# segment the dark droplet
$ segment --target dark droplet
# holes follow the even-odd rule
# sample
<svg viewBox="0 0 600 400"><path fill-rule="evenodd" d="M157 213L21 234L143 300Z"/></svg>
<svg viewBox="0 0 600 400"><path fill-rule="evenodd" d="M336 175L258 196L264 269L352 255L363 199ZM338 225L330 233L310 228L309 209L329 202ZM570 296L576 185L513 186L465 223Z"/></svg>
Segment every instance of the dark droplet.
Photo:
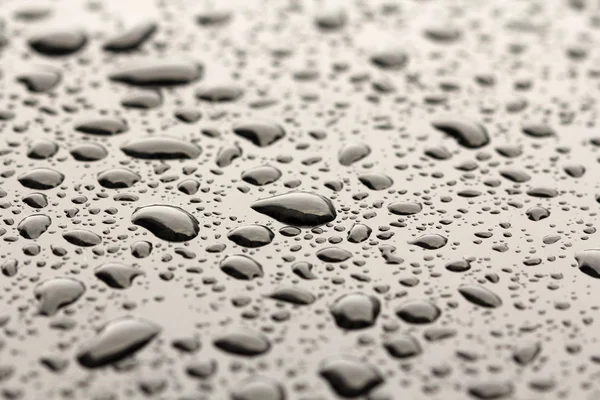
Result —
<svg viewBox="0 0 600 400"><path fill-rule="evenodd" d="M108 170L104 171L98 174L97 178L100 185L106 188L113 189L127 188L131 187L136 183L140 181L141 177L136 173L128 169L122 168L115 168Z"/></svg>
<svg viewBox="0 0 600 400"><path fill-rule="evenodd" d="M422 206L420 203L412 202L396 202L388 205L388 209L392 214L407 216L416 214L422 211Z"/></svg>
<svg viewBox="0 0 600 400"><path fill-rule="evenodd" d="M318 194L309 192L291 192L287 193L256 201L251 206L255 211L269 216L280 222L301 227L310 227L324 224L333 221L337 215L333 205L330 200Z"/></svg>
<svg viewBox="0 0 600 400"><path fill-rule="evenodd" d="M72 304L78 300L85 293L85 286L80 281L70 278L60 277L51 278L40 283L35 287L34 294L39 303L39 314L46 316L54 316L60 309Z"/></svg>
<svg viewBox="0 0 600 400"><path fill-rule="evenodd" d="M335 300L330 309L337 325L342 328L348 330L363 329L374 325L380 312L381 306L379 300L373 296L360 293L353 293L342 296Z"/></svg>
<svg viewBox="0 0 600 400"><path fill-rule="evenodd" d="M192 215L186 211L178 207L166 205L151 205L142 207L136 209L132 216L132 223L148 229L152 234L161 239L172 242L181 242L190 240L196 237L199 232L199 224L197 219Z"/></svg>
<svg viewBox="0 0 600 400"><path fill-rule="evenodd" d="M496 308L501 306L502 302L499 296L494 293L487 288L483 286L477 285L466 285L459 287L459 291L466 299L472 303L482 307L489 308Z"/></svg>
<svg viewBox="0 0 600 400"><path fill-rule="evenodd" d="M274 237L274 233L266 226L255 224L244 225L231 230L228 234L228 239L241 246L251 248L261 247L271 243Z"/></svg>
<svg viewBox="0 0 600 400"><path fill-rule="evenodd" d="M81 121L75 125L75 130L87 134L103 136L111 136L126 132L128 128L126 121L120 118L112 117L93 117Z"/></svg>
<svg viewBox="0 0 600 400"><path fill-rule="evenodd" d="M447 238L438 234L425 234L420 236L416 239L414 241L410 241L409 244L416 245L425 249L431 250L438 249L445 246L447 242Z"/></svg>
<svg viewBox="0 0 600 400"><path fill-rule="evenodd" d="M70 243L77 246L84 247L90 247L98 245L102 242L102 238L95 233L87 230L81 229L75 229L64 232L62 236L66 240Z"/></svg>
<svg viewBox="0 0 600 400"><path fill-rule="evenodd" d="M157 29L157 24L152 21L146 21L139 23L107 40L103 47L104 50L114 52L121 52L132 51L137 49L148 40L150 39Z"/></svg>
<svg viewBox="0 0 600 400"><path fill-rule="evenodd" d="M122 151L129 156L140 159L159 160L190 159L196 159L201 153L201 149L197 146L193 144L176 138L168 137L146 137L148 138L137 139L130 142L121 147Z"/></svg>
<svg viewBox="0 0 600 400"><path fill-rule="evenodd" d="M269 165L264 165L244 171L241 176L242 180L253 185L258 186L263 186L274 182L278 180L281 176L281 171L276 168Z"/></svg>
<svg viewBox="0 0 600 400"><path fill-rule="evenodd" d="M319 369L319 373L329 384L332 389L340 396L346 398L352 398L366 395L384 382L383 376L374 366L353 357L343 356L335 356L327 359L322 363Z"/></svg>
<svg viewBox="0 0 600 400"><path fill-rule="evenodd" d="M447 116L436 119L431 124L437 129L456 139L459 144L467 148L472 149L480 148L488 144L490 140L486 129L480 124L466 118L458 116Z"/></svg>
<svg viewBox="0 0 600 400"><path fill-rule="evenodd" d="M130 287L134 279L139 276L144 274L141 270L121 263L114 262L101 265L94 270L95 276L112 288L117 289L125 289Z"/></svg>
<svg viewBox="0 0 600 400"><path fill-rule="evenodd" d="M267 337L262 334L252 330L243 328L238 329L238 330L224 334L214 340L214 345L224 351L232 354L246 356L255 356L263 354L269 351L271 347L271 344Z"/></svg>
<svg viewBox="0 0 600 400"><path fill-rule="evenodd" d="M409 300L399 306L396 310L397 316L408 323L419 324L426 324L435 322L441 314L441 312L437 306L430 302L425 300Z"/></svg>
<svg viewBox="0 0 600 400"><path fill-rule="evenodd" d="M384 346L387 351L392 357L397 358L408 358L416 356L422 353L422 349L418 341L412 336L407 334L402 334L404 335L399 335L385 341Z"/></svg>
<svg viewBox="0 0 600 400"><path fill-rule="evenodd" d="M40 237L43 233L47 231L51 224L51 220L48 216L41 214L35 214L29 216L25 218L19 223L18 228L19 234L23 237L27 239L36 239Z"/></svg>
<svg viewBox="0 0 600 400"><path fill-rule="evenodd" d="M267 297L276 300L280 301L294 304L299 305L310 305L317 299L312 293L305 289L301 287L297 286L284 286L275 289L274 291L267 295Z"/></svg>
<svg viewBox="0 0 600 400"><path fill-rule="evenodd" d="M250 141L257 146L262 147L266 147L271 145L281 139L285 136L285 131L281 126L273 122L257 120L251 120L242 122L234 126L233 129L234 133L239 136Z"/></svg>
<svg viewBox="0 0 600 400"><path fill-rule="evenodd" d="M336 263L345 261L352 257L352 254L348 251L344 249L337 247L332 246L319 250L315 255L321 260L327 262L331 262Z"/></svg>
<svg viewBox="0 0 600 400"><path fill-rule="evenodd" d="M168 86L188 84L201 78L203 74L203 66L192 62L180 61L181 62L166 60L155 60L151 61L141 62L122 69L110 75L110 80L137 86Z"/></svg>
<svg viewBox="0 0 600 400"><path fill-rule="evenodd" d="M576 254L575 257L580 271L593 278L600 279L600 250L596 249L588 249L583 251Z"/></svg>
<svg viewBox="0 0 600 400"><path fill-rule="evenodd" d="M84 32L74 29L59 29L42 32L30 38L28 41L29 46L34 50L39 53L46 56L65 56L75 53L84 47L87 42L87 37Z"/></svg>
<svg viewBox="0 0 600 400"><path fill-rule="evenodd" d="M266 378L254 376L235 385L235 386L231 393L231 400L285 400L286 398L285 392L282 386L276 382Z"/></svg>
<svg viewBox="0 0 600 400"><path fill-rule="evenodd" d="M55 170L48 168L36 168L19 177L18 180L23 186L31 189L42 190L46 190L54 188L60 185L63 181L65 177L63 174Z"/></svg>
<svg viewBox="0 0 600 400"><path fill-rule="evenodd" d="M250 280L264 276L263 275L263 271L261 265L251 258L244 255L230 255L223 259L220 263L221 270L234 278L244 280Z"/></svg>
<svg viewBox="0 0 600 400"><path fill-rule="evenodd" d="M363 143L349 143L344 146L340 151L338 155L338 159L341 165L345 166L349 166L356 162L361 160L368 156L372 152L369 146Z"/></svg>
<svg viewBox="0 0 600 400"><path fill-rule="evenodd" d="M102 328L94 338L87 342L77 354L77 359L80 364L87 368L96 368L105 366L121 360L134 354L144 347L160 333L161 329L159 326L151 322L140 319L129 317L125 317L110 322Z"/></svg>

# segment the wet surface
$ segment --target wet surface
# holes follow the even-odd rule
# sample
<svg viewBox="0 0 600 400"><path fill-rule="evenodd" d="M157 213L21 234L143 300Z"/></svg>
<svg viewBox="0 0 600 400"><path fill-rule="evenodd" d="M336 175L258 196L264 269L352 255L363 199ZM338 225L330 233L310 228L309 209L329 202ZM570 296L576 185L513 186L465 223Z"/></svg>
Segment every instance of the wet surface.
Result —
<svg viewBox="0 0 600 400"><path fill-rule="evenodd" d="M600 253L596 226L600 204L598 109L600 16L593 0L471 2L460 0L357 1L239 0L222 1L0 0L0 300L0 399L326 400L352 398L371 400L426 399L595 399L600 397L598 328Z"/></svg>

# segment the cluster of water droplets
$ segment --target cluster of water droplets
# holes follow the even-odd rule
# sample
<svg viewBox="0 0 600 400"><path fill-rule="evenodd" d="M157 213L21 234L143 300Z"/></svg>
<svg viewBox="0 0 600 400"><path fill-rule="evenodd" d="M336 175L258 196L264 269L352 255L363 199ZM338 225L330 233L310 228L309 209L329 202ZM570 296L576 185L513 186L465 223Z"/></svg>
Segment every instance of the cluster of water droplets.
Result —
<svg viewBox="0 0 600 400"><path fill-rule="evenodd" d="M112 400L140 398L262 400L356 398L372 400L421 399L597 398L600 393L595 377L600 355L595 327L596 286L600 284L600 244L595 243L600 186L592 171L600 160L597 101L599 18L586 0L469 2L432 0L336 2L332 1L260 0L216 2L170 1L63 0L7 3L0 11L0 236L3 242L0 254L0 397L7 399L75 399Z"/></svg>

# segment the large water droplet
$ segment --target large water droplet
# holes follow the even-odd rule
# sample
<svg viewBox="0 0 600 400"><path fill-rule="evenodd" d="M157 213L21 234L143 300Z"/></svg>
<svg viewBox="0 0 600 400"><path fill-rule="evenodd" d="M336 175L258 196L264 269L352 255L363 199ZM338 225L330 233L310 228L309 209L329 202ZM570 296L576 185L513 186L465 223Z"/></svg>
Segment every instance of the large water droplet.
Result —
<svg viewBox="0 0 600 400"><path fill-rule="evenodd" d="M272 299L294 304L301 305L308 305L313 303L317 299L312 293L305 289L301 287L297 286L283 286L276 289L266 296Z"/></svg>
<svg viewBox="0 0 600 400"><path fill-rule="evenodd" d="M40 237L43 233L47 231L51 224L51 220L48 216L41 214L35 214L27 217L22 220L19 224L17 228L20 235L27 239L36 239Z"/></svg>
<svg viewBox="0 0 600 400"><path fill-rule="evenodd" d="M109 76L111 80L137 86L168 86L188 84L201 78L203 74L203 65L186 61L156 60L149 61L139 62L133 65L123 68Z"/></svg>
<svg viewBox="0 0 600 400"><path fill-rule="evenodd" d="M63 174L53 169L47 168L36 168L26 173L18 178L18 181L24 186L31 189L42 190L46 190L54 188L60 185L63 181L65 177Z"/></svg>
<svg viewBox="0 0 600 400"><path fill-rule="evenodd" d="M274 237L274 233L266 226L255 224L244 225L231 230L228 234L228 239L241 246L251 248L261 247L271 243Z"/></svg>
<svg viewBox="0 0 600 400"><path fill-rule="evenodd" d="M402 334L389 339L384 342L384 346L387 351L392 357L399 358L407 358L416 356L422 353L422 349L419 343L413 336L406 334Z"/></svg>
<svg viewBox="0 0 600 400"><path fill-rule="evenodd" d="M372 152L369 146L363 143L349 143L344 146L340 151L338 155L338 159L341 165L349 166L356 162L361 160L368 156Z"/></svg>
<svg viewBox="0 0 600 400"><path fill-rule="evenodd" d="M87 42L87 37L85 33L77 29L67 28L58 28L60 29L47 30L33 36L28 39L28 43L31 48L42 55L49 56L65 56L75 53L84 47Z"/></svg>
<svg viewBox="0 0 600 400"><path fill-rule="evenodd" d="M122 168L115 168L108 170L104 171L98 174L97 178L99 183L105 188L114 189L127 188L131 187L136 183L140 181L141 177L136 173L128 169Z"/></svg>
<svg viewBox="0 0 600 400"><path fill-rule="evenodd" d="M137 49L148 40L150 39L157 29L157 24L152 21L143 21L108 39L103 46L103 50L114 52L121 52L132 51Z"/></svg>
<svg viewBox="0 0 600 400"><path fill-rule="evenodd" d="M126 121L120 118L114 117L106 117L97 117L87 118L79 122L75 126L75 130L87 134L103 136L113 136L127 131L128 127Z"/></svg>
<svg viewBox="0 0 600 400"><path fill-rule="evenodd" d="M335 300L330 309L337 325L342 328L350 330L361 329L373 326L380 312L381 306L379 300L373 296L366 295L361 293L354 293L341 296Z"/></svg>
<svg viewBox="0 0 600 400"><path fill-rule="evenodd" d="M444 116L433 121L432 124L435 128L455 138L459 144L467 148L474 149L482 147L488 144L490 140L486 129L480 124L466 118L458 116Z"/></svg>
<svg viewBox="0 0 600 400"><path fill-rule="evenodd" d="M231 393L231 400L285 400L286 398L285 392L283 388L279 383L263 377L252 377L239 383L235 386Z"/></svg>
<svg viewBox="0 0 600 400"><path fill-rule="evenodd" d="M343 356L334 356L323 361L319 369L319 373L329 384L332 389L340 396L346 398L351 398L365 395L384 382L383 376L375 367L365 362L359 360L353 357Z"/></svg>
<svg viewBox="0 0 600 400"><path fill-rule="evenodd" d="M269 216L283 223L303 227L310 227L324 224L333 221L337 215L333 205L330 200L318 194L309 192L289 192L289 193L278 195L268 198L255 201L250 207L256 211Z"/></svg>
<svg viewBox="0 0 600 400"><path fill-rule="evenodd" d="M161 329L159 326L151 322L140 319L129 317L125 317L110 322L102 328L94 338L87 342L77 354L77 359L80 364L87 368L96 368L108 365L121 360L134 354L144 347L160 333Z"/></svg>
<svg viewBox="0 0 600 400"><path fill-rule="evenodd" d="M487 288L483 286L477 285L466 285L459 287L459 291L466 299L472 303L482 307L489 308L496 308L502 306L502 301L500 297Z"/></svg>
<svg viewBox="0 0 600 400"><path fill-rule="evenodd" d="M136 209L131 218L133 223L149 230L152 234L161 239L172 242L181 242L193 239L199 234L199 222L195 217L186 211L178 207L166 205L150 205L142 207Z"/></svg>
<svg viewBox="0 0 600 400"><path fill-rule="evenodd" d="M239 123L233 127L234 133L239 136L250 141L257 146L264 147L271 145L284 137L285 133L284 129L279 125L273 122L257 120L250 120Z"/></svg>
<svg viewBox="0 0 600 400"><path fill-rule="evenodd" d="M409 300L400 305L396 310L396 315L406 322L416 324L426 324L435 322L441 314L441 312L437 306L426 300Z"/></svg>
<svg viewBox="0 0 600 400"><path fill-rule="evenodd" d="M246 280L250 280L264 276L263 275L263 271L261 265L251 258L244 255L229 255L220 262L220 269L227 274L237 279Z"/></svg>
<svg viewBox="0 0 600 400"><path fill-rule="evenodd" d="M34 294L39 303L39 314L46 316L53 316L62 308L74 303L82 296L85 291L85 286L79 281L71 278L61 277L51 278L40 283L35 287Z"/></svg>
<svg viewBox="0 0 600 400"><path fill-rule="evenodd" d="M132 284L134 279L139 276L144 274L141 270L121 263L114 262L103 264L97 267L94 272L95 276L112 288L117 289L124 289L129 288Z"/></svg>
<svg viewBox="0 0 600 400"><path fill-rule="evenodd" d="M74 245L82 247L90 247L98 245L102 242L102 238L97 234L88 230L80 229L76 229L65 231L62 235L65 240Z"/></svg>
<svg viewBox="0 0 600 400"><path fill-rule="evenodd" d="M420 236L416 239L409 242L409 244L416 245L425 249L431 250L438 249L445 246L448 240L447 238L438 234L425 234Z"/></svg>
<svg viewBox="0 0 600 400"><path fill-rule="evenodd" d="M262 334L252 330L243 328L241 328L234 331L220 335L219 337L214 340L214 345L224 351L232 354L246 356L254 356L263 354L270 350L271 344L267 337Z"/></svg>
<svg viewBox="0 0 600 400"><path fill-rule="evenodd" d="M146 138L136 139L122 146L121 149L124 153L132 157L141 159L160 160L187 159L196 159L201 153L200 147L188 142L176 138L168 137L148 137Z"/></svg>

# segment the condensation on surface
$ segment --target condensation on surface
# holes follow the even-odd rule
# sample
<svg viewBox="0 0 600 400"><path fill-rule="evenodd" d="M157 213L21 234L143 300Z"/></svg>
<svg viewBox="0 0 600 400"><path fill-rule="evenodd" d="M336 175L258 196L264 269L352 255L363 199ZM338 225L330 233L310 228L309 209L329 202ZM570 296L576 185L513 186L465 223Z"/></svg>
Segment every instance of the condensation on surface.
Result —
<svg viewBox="0 0 600 400"><path fill-rule="evenodd" d="M387 399L597 399L600 352L597 329L600 252L596 237L600 191L595 171L599 163L598 100L600 15L592 0L520 1L410 0L402 1L256 0L234 1L0 0L0 301L0 396L6 399L147 399L315 400L340 398Z"/></svg>

